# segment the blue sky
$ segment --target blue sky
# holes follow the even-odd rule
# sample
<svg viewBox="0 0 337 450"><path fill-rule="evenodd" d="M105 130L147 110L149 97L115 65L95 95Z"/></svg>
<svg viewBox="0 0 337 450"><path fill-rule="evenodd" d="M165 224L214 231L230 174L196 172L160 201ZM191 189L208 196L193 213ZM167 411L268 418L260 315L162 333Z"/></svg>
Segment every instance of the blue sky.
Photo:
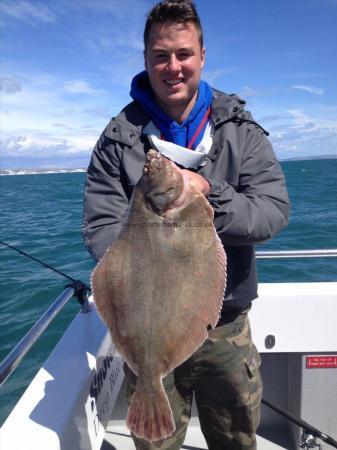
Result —
<svg viewBox="0 0 337 450"><path fill-rule="evenodd" d="M146 14L156 2L152 0L2 0L0 4L2 36L1 53L1 168L70 167L86 167L94 144L110 119L129 101L130 82L133 76L143 69L142 34ZM202 78L213 86L228 93L237 93L244 98L255 119L268 131L276 153L280 159L314 155L337 154L337 0L195 0L205 33L206 63Z"/></svg>

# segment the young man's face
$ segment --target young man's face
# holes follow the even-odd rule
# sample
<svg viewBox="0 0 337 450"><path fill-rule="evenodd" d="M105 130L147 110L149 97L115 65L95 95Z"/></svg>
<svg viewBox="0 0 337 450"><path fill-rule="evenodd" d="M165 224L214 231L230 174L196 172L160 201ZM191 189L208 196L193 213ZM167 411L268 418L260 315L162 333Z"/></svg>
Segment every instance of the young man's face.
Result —
<svg viewBox="0 0 337 450"><path fill-rule="evenodd" d="M193 23L178 23L168 22L161 24L155 23L150 30L148 45L144 54L145 60L145 67L147 71L152 88L155 92L157 103L172 119L180 121L184 120L192 109L197 96L197 91L202 69L205 61L205 49L200 47L199 39L197 31Z"/></svg>

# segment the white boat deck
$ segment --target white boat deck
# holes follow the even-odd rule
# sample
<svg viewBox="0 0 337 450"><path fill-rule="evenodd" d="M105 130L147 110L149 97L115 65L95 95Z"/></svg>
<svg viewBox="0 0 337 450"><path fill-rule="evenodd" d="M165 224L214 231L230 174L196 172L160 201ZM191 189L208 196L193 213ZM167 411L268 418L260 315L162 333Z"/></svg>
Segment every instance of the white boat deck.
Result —
<svg viewBox="0 0 337 450"><path fill-rule="evenodd" d="M122 361L115 350L105 327L94 310L89 314L78 314L54 350L20 399L0 430L0 450L123 450L134 449L133 443L125 426L126 406L123 378ZM337 306L337 282L323 283L299 283L263 284L259 286L260 299L255 302L250 315L254 340L262 356L262 372L265 399L289 411L337 439L337 391L336 387L337 371L337 339L336 328ZM261 425L258 432L258 450L299 450L299 428L292 427L286 420L267 408L263 406ZM183 448L191 450L203 450L207 448L194 410ZM307 365L310 358L314 359L320 366ZM331 450L329 445L322 443L322 450Z"/></svg>
<svg viewBox="0 0 337 450"><path fill-rule="evenodd" d="M129 429L126 427L125 420L127 406L126 402L125 383L123 383L113 412L112 419L108 424L102 445L100 450L136 450L132 440ZM193 450L207 450L208 448L205 440L200 428L200 426L195 405L193 403L192 411L192 415L187 432L184 444L180 449ZM291 438L290 433L285 430L275 430L271 433L277 442L287 442L285 447L275 443L264 437L257 435L257 446L258 450L295 450L295 448L291 443Z"/></svg>
<svg viewBox="0 0 337 450"><path fill-rule="evenodd" d="M124 421L115 421L110 423L106 430L105 438L101 448L101 450L136 450L128 430L125 426ZM208 448L205 440L201 432L198 419L195 416L191 421L187 431L186 438L184 444L181 448L191 450L207 450ZM258 435L257 440L257 446L258 450L290 450L290 447L282 447Z"/></svg>

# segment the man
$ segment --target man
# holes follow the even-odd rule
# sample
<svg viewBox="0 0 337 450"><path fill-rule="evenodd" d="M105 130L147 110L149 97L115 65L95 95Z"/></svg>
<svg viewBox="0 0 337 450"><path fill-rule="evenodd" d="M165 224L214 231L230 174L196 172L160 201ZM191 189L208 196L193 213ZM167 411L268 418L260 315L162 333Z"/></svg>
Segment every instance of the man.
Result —
<svg viewBox="0 0 337 450"><path fill-rule="evenodd" d="M192 2L188 0L166 0L155 6L148 16L144 33L144 57L146 70L132 79L131 94L134 101L125 107L121 113L108 124L95 147L88 170L85 199L84 234L89 251L98 261L126 223L129 204L133 189L141 175L147 151L154 147L183 167L186 174L207 198L214 210L214 224L227 253L227 285L224 304L218 326L209 332L209 337L201 348L164 380L176 423L176 433L166 440L152 444L134 437L136 449L180 449L183 443L189 418L192 398L194 391L202 430L210 450L256 450L255 432L258 425L262 385L259 372L260 358L251 338L247 314L252 302L257 296L257 277L253 245L271 237L286 226L290 207L283 174L264 131L244 109L245 102L235 95L228 95L211 88L200 79L205 60L202 31L199 18ZM128 369L129 395L134 391L135 377Z"/></svg>

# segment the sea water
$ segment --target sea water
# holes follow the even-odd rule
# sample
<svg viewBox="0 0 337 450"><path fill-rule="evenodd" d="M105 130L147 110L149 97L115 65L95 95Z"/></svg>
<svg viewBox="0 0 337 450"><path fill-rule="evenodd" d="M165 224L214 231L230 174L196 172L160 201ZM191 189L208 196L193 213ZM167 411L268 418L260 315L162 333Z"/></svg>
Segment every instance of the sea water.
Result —
<svg viewBox="0 0 337 450"><path fill-rule="evenodd" d="M13 245L76 279L89 283L90 273L95 263L83 245L81 230L85 173L51 174L4 176L0 177L1 211L0 220L1 240ZM257 250L292 250L337 248L337 159L329 160L291 161L281 163L286 176L292 209L289 226L273 239L257 246ZM68 284L68 280L8 248L0 244L0 362ZM0 426L39 368L80 308L76 299L71 299L0 390ZM337 258L294 259L258 260L259 282L308 282L337 280Z"/></svg>

